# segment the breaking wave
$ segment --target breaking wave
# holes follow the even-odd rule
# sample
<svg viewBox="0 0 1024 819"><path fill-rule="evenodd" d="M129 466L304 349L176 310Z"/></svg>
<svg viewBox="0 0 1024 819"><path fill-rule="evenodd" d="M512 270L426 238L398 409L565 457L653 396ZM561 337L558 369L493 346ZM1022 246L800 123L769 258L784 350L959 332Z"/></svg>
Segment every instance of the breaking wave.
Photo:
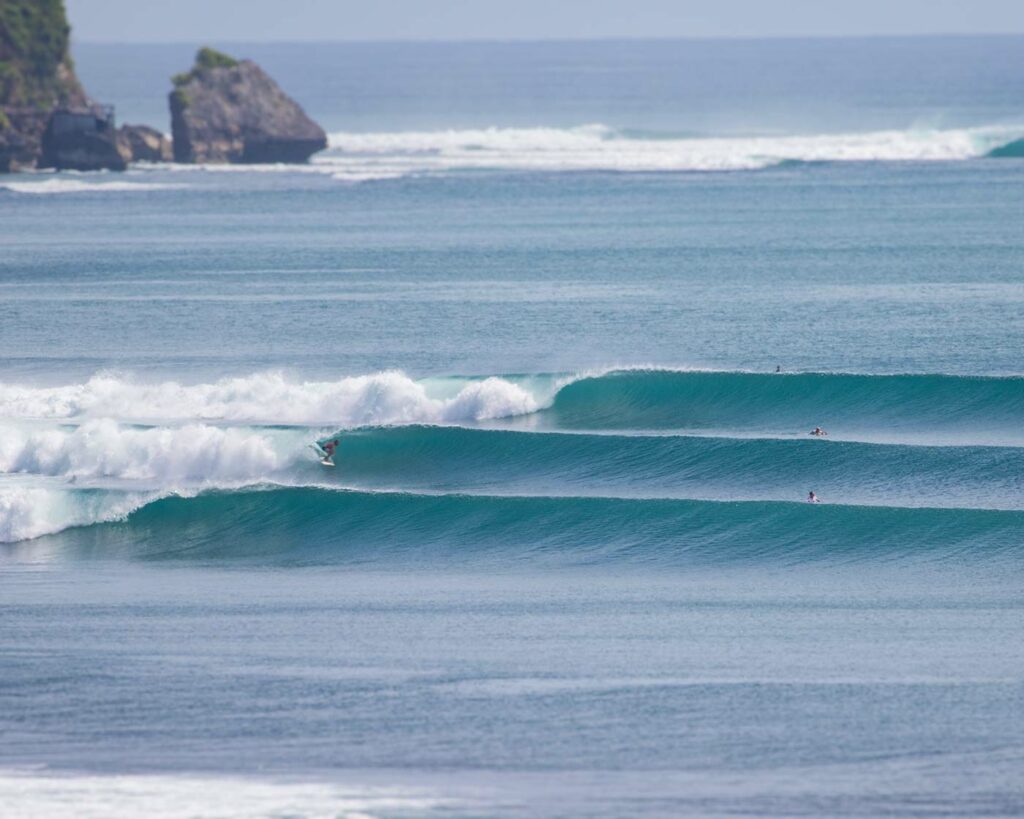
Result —
<svg viewBox="0 0 1024 819"><path fill-rule="evenodd" d="M150 538L159 514L169 538L236 527L239 514L285 540L313 535L299 513L331 522L333 545L353 539L382 544L386 532L447 548L482 548L507 534L524 550L533 539L612 537L611 552L620 554L630 537L669 542L690 551L737 543L775 520L802 526L847 512L808 518L790 508L812 488L832 507L885 510L909 542L962 543L960 534L1007 546L1024 509L1024 378L823 373L782 374L621 368L595 373L413 379L399 371L305 382L272 371L200 384L147 383L116 374L100 374L80 384L44 387L0 382L0 541L16 542L100 523L93 535L80 528L64 537L105 538L115 529ZM328 436L341 440L335 470L321 468L309 445ZM817 424L830 430L824 441L806 435ZM361 510L375 510L382 520L359 523ZM218 521L204 519L202 510L217 507ZM960 513L978 525L961 528ZM828 544L827 530L809 532ZM889 533L870 535L889 543Z"/></svg>
<svg viewBox="0 0 1024 819"><path fill-rule="evenodd" d="M9 474L19 473L70 479L154 482L162 486L184 482L252 481L271 475L290 461L286 446L268 432L190 424L181 427L145 428L124 427L112 419L99 419L71 428L50 428L0 427L0 473Z"/></svg>
<svg viewBox="0 0 1024 819"><path fill-rule="evenodd" d="M87 193L126 192L138 192L179 189L188 186L175 183L135 182L118 180L106 181L91 181L62 177L52 177L43 179L20 179L0 181L0 190L6 190L20 194L45 195Z"/></svg>
<svg viewBox="0 0 1024 819"><path fill-rule="evenodd" d="M332 133L329 150L315 157L313 166L342 180L355 181L462 170L659 172L752 170L793 162L948 161L983 157L1024 136L1024 126L1000 126L942 130L895 130L860 133L788 136L695 138L641 138L623 134L601 124L568 128L496 128L418 132Z"/></svg>
<svg viewBox="0 0 1024 819"><path fill-rule="evenodd" d="M275 424L332 424L351 426L371 424L446 423L492 419L536 411L539 406L534 396L521 386L500 377L458 381L455 394L429 394L428 385L399 372L384 372L329 381L295 381L280 373L268 372L191 386L172 381L153 384L109 374L98 375L81 384L55 387L32 387L0 383L0 418L61 419L112 417L124 420L161 421L211 420Z"/></svg>

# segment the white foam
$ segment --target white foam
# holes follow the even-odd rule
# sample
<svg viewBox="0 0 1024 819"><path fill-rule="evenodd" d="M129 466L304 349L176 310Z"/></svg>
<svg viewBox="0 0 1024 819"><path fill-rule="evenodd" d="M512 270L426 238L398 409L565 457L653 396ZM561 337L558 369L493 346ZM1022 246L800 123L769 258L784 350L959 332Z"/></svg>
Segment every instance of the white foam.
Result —
<svg viewBox="0 0 1024 819"><path fill-rule="evenodd" d="M762 168L788 160L809 161L950 161L982 156L995 147L1024 136L1024 126L937 130L893 130L861 133L729 138L637 138L621 135L604 125L588 125L575 128L498 128L420 132L336 133L330 136L330 149L314 158L313 166L342 180L357 180L460 170L493 169L528 171L572 171L595 170L635 172L740 170Z"/></svg>
<svg viewBox="0 0 1024 819"><path fill-rule="evenodd" d="M251 779L235 776L157 775L60 775L23 771L0 772L0 798L8 815L31 819L73 815L82 819L116 819L143 816L165 819L193 819L197 817L247 817L257 819L286 816L332 819L367 819L378 816L412 816L450 812L465 805L459 801L440 797L421 788L377 785L344 785L321 782L302 782Z"/></svg>
<svg viewBox="0 0 1024 819"><path fill-rule="evenodd" d="M108 479L154 484L161 487L200 483L248 482L268 477L293 462L298 443L294 441L276 441L266 432L191 424L179 427L136 428L123 426L110 419L90 421L76 428L51 428L35 429L12 425L0 425L0 473L37 475L89 481Z"/></svg>
<svg viewBox="0 0 1024 819"><path fill-rule="evenodd" d="M71 527L120 519L146 503L171 494L190 494L212 488L236 488L249 485L309 483L302 464L314 461L307 447L319 433L307 427L336 428L371 424L446 423L491 419L531 412L539 408L538 400L525 388L498 377L470 380L418 382L397 371L320 382L296 381L272 372L191 385L171 381L149 384L114 375L98 375L83 383L45 388L0 383L0 543L30 539ZM156 422L155 426L140 426L131 422Z"/></svg>
<svg viewBox="0 0 1024 819"><path fill-rule="evenodd" d="M112 181L98 182L56 177L40 180L5 180L0 183L0 189L6 189L17 193L46 195L91 192L136 192L175 189L187 187L186 185L171 183Z"/></svg>
<svg viewBox="0 0 1024 819"><path fill-rule="evenodd" d="M431 397L425 385L400 372L390 371L329 381L294 381L279 373L267 372L188 386L174 381L150 384L115 375L99 374L82 383L56 387L34 387L0 382L0 419L74 419L107 418L141 421L225 421L250 423L354 426L370 424L447 423L493 419L532 412L540 407L538 400L527 389L508 380L495 377L466 382L453 397Z"/></svg>
<svg viewBox="0 0 1024 819"><path fill-rule="evenodd" d="M0 543L11 543L56 533L68 528L122 519L148 502L160 496L156 493L129 492L109 493L94 493L32 486L0 485Z"/></svg>
<svg viewBox="0 0 1024 819"><path fill-rule="evenodd" d="M112 419L97 419L76 427L29 425L6 422L0 425L0 542L13 542L55 533L67 528L117 520L154 500L171 494L190 495L207 488L232 488L288 478L286 470L304 456L308 435L301 430L275 431L212 427L195 423L177 427L140 428L121 425Z"/></svg>

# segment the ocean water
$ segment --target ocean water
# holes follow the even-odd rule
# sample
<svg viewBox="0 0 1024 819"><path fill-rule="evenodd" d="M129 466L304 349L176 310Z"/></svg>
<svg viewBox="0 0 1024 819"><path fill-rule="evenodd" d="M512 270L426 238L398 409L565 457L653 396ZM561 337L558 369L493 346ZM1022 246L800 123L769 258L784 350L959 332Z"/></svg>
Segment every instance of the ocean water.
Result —
<svg viewBox="0 0 1024 819"><path fill-rule="evenodd" d="M122 174L37 173L0 178L0 804L17 816L1009 816L1024 813L1024 156L1024 38L1008 37L821 41L229 46L262 62L330 131L330 148L305 166L219 167L139 165ZM167 76L188 64L192 48L80 45L75 58L87 87L126 120L166 127ZM336 467L320 466L311 444L338 439Z"/></svg>

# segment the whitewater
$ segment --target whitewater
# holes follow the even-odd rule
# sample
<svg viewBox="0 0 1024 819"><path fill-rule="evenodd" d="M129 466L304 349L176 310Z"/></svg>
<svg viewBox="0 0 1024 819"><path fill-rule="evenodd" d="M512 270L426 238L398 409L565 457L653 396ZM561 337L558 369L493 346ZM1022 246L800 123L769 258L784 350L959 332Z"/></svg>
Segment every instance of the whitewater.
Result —
<svg viewBox="0 0 1024 819"><path fill-rule="evenodd" d="M715 138L631 135L602 124L590 124L567 129L539 128L498 128L425 132L359 133L331 133L328 152L316 157L312 168L330 174L336 179L353 181L394 178L407 175L456 171L493 170L529 172L608 171L636 173L737 171L763 169L789 162L944 162L982 157L1024 138L1024 124L946 130L922 129L853 133Z"/></svg>

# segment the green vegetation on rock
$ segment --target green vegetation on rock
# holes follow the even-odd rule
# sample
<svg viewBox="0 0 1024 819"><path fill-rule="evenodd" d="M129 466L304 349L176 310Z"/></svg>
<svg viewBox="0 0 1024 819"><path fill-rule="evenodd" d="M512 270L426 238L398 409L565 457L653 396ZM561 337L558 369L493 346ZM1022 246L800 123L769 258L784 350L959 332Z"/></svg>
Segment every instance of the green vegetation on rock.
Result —
<svg viewBox="0 0 1024 819"><path fill-rule="evenodd" d="M84 96L73 71L73 65L68 51L70 28L67 22L63 0L0 0L0 105L48 108L58 104L81 102Z"/></svg>
<svg viewBox="0 0 1024 819"><path fill-rule="evenodd" d="M191 99L187 93L183 88L179 87L170 93L174 103L183 109L189 106L191 102ZM178 82L176 85L180 85Z"/></svg>
<svg viewBox="0 0 1024 819"><path fill-rule="evenodd" d="M202 47L197 53L195 63L196 68L203 69L210 69L223 67L228 68L234 67L238 65L238 61L226 54L207 47Z"/></svg>
<svg viewBox="0 0 1024 819"><path fill-rule="evenodd" d="M218 68L233 68L239 64L238 60L228 55L208 47L203 47L198 50L193 67L190 71L176 74L172 76L172 83L178 90L206 71Z"/></svg>

